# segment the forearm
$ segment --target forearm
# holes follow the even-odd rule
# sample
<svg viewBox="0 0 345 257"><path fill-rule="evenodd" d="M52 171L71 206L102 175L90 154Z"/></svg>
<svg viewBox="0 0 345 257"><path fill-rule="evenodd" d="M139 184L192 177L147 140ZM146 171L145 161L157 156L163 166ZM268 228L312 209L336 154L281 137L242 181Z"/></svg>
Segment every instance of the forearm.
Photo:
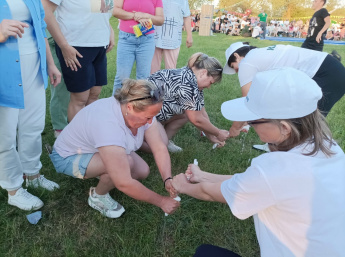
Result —
<svg viewBox="0 0 345 257"><path fill-rule="evenodd" d="M162 203L164 199L163 196L160 195L154 192L147 188L142 184L138 181L134 179L133 178L130 182L123 184L119 183L115 184L116 188L127 195L137 200L146 202L156 206L160 208L162 207Z"/></svg>
<svg viewBox="0 0 345 257"><path fill-rule="evenodd" d="M186 30L187 36L188 37L192 37L191 24L191 18L190 16L188 17L184 17L184 26Z"/></svg>
<svg viewBox="0 0 345 257"><path fill-rule="evenodd" d="M55 65L51 52L48 40L46 39L48 38L45 38L46 48L46 55L48 69L51 65Z"/></svg>
<svg viewBox="0 0 345 257"><path fill-rule="evenodd" d="M62 33L60 28L53 13L48 11L47 10L45 20L47 24L47 28L54 40L58 45L61 49L62 48L66 46L69 45L67 41Z"/></svg>
<svg viewBox="0 0 345 257"><path fill-rule="evenodd" d="M231 178L232 178L232 175L225 175L215 174L203 171L201 171L201 173L198 177L198 182L216 183L221 182L222 182Z"/></svg>
<svg viewBox="0 0 345 257"><path fill-rule="evenodd" d="M124 10L123 9L118 7L114 7L113 12L113 16L119 19L124 20L134 20L134 18L135 12L128 12Z"/></svg>
<svg viewBox="0 0 345 257"><path fill-rule="evenodd" d="M245 124L245 122L237 121L235 121L233 122L231 127L236 130L241 130L242 128Z"/></svg>
<svg viewBox="0 0 345 257"><path fill-rule="evenodd" d="M158 15L153 15L149 14L149 19L151 19L153 24L154 25L159 26L163 25L164 21L164 16Z"/></svg>
<svg viewBox="0 0 345 257"><path fill-rule="evenodd" d="M162 147L155 153L153 153L156 164L161 175L163 181L169 177L171 177L172 176L171 171L171 162L169 154L167 149L165 145Z"/></svg>
<svg viewBox="0 0 345 257"><path fill-rule="evenodd" d="M194 198L195 198L206 201L213 201L225 203L225 201L224 197L223 197L220 189L221 183L212 183L205 182L196 184L186 183L179 191L180 193L188 195Z"/></svg>
<svg viewBox="0 0 345 257"><path fill-rule="evenodd" d="M202 115L196 119L192 120L190 120L192 124L198 128L199 129L210 135L213 135L217 137L219 134L220 130L209 121L208 116L207 118L203 115Z"/></svg>
<svg viewBox="0 0 345 257"><path fill-rule="evenodd" d="M330 22L326 21L325 25L323 27L320 31L319 33L322 34L326 31L327 31L327 30L329 27L331 22L329 21Z"/></svg>

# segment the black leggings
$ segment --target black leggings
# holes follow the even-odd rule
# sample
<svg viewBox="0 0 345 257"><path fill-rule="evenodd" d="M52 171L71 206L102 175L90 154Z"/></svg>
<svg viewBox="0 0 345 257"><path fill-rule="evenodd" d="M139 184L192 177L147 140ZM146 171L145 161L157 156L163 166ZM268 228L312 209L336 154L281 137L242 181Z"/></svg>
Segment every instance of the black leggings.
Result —
<svg viewBox="0 0 345 257"><path fill-rule="evenodd" d="M212 245L208 244L202 244L204 245L200 245L197 249L196 252L193 257L241 257L241 256L227 249Z"/></svg>
<svg viewBox="0 0 345 257"><path fill-rule="evenodd" d="M345 92L345 67L336 59L332 55L327 55L324 61L315 75L312 79L319 85L323 93L323 96L318 103L318 107L324 116L327 116L329 112L336 102L341 99Z"/></svg>

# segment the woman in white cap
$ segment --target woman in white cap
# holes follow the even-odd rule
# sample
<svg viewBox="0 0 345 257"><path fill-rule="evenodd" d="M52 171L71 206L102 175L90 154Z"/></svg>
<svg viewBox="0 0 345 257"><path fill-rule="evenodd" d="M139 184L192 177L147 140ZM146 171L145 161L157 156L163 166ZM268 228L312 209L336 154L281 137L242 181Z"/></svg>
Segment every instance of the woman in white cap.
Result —
<svg viewBox="0 0 345 257"><path fill-rule="evenodd" d="M236 42L227 49L225 54L227 62L224 67L223 73L228 74L234 74L238 73L240 85L242 90L242 96L246 96L256 73L262 71L285 67L292 67L305 73L317 83L321 88L323 93L323 98L318 102L318 107L322 114L326 116L334 105L345 93L345 67L336 59L332 56L324 52L320 52L288 45L277 45L261 48L257 48L253 46L249 46L248 43ZM238 136L244 124L243 122L234 122L230 130L230 137Z"/></svg>
<svg viewBox="0 0 345 257"><path fill-rule="evenodd" d="M190 164L185 174L180 174L174 177L173 186L179 192L202 200L219 202L228 204L233 215L240 219L246 219L253 215L258 242L260 246L261 256L314 256L344 256L345 248L345 172L345 154L333 139L324 117L317 108L318 102L322 96L321 88L304 73L292 68L276 69L255 74L248 96L223 103L221 109L223 116L229 120L245 121L252 126L262 141L269 143L272 152L261 155L253 159L250 167L245 172L232 175L219 175L202 171L198 166ZM196 256L235 256L225 249L203 244L197 251Z"/></svg>

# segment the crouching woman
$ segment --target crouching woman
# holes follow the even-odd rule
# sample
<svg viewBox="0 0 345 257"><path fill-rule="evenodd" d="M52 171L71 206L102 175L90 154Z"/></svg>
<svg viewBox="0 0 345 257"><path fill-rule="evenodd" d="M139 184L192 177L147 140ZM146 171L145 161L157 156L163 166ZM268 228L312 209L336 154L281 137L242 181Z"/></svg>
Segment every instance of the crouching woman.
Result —
<svg viewBox="0 0 345 257"><path fill-rule="evenodd" d="M151 149L167 191L174 197L171 179L166 180L171 176L171 160L166 146L162 140L157 125L156 116L161 108L164 93L150 82L142 80L127 80L123 83L123 87L116 92L115 96L99 100L81 110L63 131L55 142L53 151L50 157L57 171L76 178L85 179L99 177L99 181L96 187L91 187L88 200L90 206L110 218L117 218L124 212L124 208L109 195L109 191L116 188L131 197L157 206L167 213L172 213L179 206L178 202L169 197L162 196L150 190L137 180L146 178L149 174L149 166L135 151L140 148L145 138Z"/></svg>

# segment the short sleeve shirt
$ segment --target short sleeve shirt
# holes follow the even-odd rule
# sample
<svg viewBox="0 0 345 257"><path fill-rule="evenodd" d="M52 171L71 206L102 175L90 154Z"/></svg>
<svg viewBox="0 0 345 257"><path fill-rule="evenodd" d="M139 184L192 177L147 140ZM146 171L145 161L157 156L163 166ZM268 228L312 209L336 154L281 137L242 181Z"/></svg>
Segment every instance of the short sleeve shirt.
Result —
<svg viewBox="0 0 345 257"><path fill-rule="evenodd" d="M318 34L321 30L324 27L325 23L324 19L330 15L327 10L328 9L322 8L314 13L313 17L310 19L307 37L306 40L311 41L315 41L316 43L316 38ZM326 32L327 31L325 31L321 40L323 43L323 37L325 36Z"/></svg>
<svg viewBox="0 0 345 257"><path fill-rule="evenodd" d="M151 75L148 80L158 86L164 86L165 93L164 94L164 100L162 108L156 117L158 121L164 121L168 120L175 115L183 114L185 110L200 111L204 106L204 96L202 90L199 90L196 78L192 70L188 67L184 67L180 69L161 70Z"/></svg>
<svg viewBox="0 0 345 257"><path fill-rule="evenodd" d="M182 27L184 22L183 18L190 16L190 11L189 6L187 0L163 0L164 20L164 24L161 26L155 26L155 39L156 47L164 49L175 49L180 47L182 40Z"/></svg>
<svg viewBox="0 0 345 257"><path fill-rule="evenodd" d="M140 12L147 13L153 15L155 15L156 8L161 7L163 7L162 0L124 0L123 3L123 10L129 12ZM120 23L119 28L121 31L134 34L133 27L134 26L138 24L136 21L132 19L133 20L120 20ZM147 34L151 34L155 32L152 31Z"/></svg>
<svg viewBox="0 0 345 257"><path fill-rule="evenodd" d="M146 124L138 129L135 136L126 125L121 110L120 103L113 97L108 98L100 99L82 109L65 128L57 139L54 145L54 148L59 155L64 158L77 154L94 153L98 152L98 148L105 146L118 146L124 148L128 154L139 149L143 142L145 131L155 122L155 118L151 124Z"/></svg>
<svg viewBox="0 0 345 257"><path fill-rule="evenodd" d="M257 16L260 18L260 22L266 22L267 18L268 15L265 13L261 13Z"/></svg>

